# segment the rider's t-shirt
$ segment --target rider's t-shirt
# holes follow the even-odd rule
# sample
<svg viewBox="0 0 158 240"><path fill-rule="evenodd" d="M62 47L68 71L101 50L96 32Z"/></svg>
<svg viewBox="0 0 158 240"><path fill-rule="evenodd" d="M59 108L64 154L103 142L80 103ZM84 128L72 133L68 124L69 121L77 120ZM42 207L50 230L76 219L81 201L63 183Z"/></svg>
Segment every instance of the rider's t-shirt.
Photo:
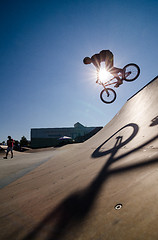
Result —
<svg viewBox="0 0 158 240"><path fill-rule="evenodd" d="M112 68L113 66L113 55L111 51L110 50L106 50L105 59L104 58L106 68L107 70ZM100 53L104 51L104 50L99 53L102 54Z"/></svg>
<svg viewBox="0 0 158 240"><path fill-rule="evenodd" d="M100 64L101 62L105 62L105 65L107 70L113 67L113 53L109 50L103 50L98 54L96 54L91 57L91 60L95 67L98 69L100 68Z"/></svg>

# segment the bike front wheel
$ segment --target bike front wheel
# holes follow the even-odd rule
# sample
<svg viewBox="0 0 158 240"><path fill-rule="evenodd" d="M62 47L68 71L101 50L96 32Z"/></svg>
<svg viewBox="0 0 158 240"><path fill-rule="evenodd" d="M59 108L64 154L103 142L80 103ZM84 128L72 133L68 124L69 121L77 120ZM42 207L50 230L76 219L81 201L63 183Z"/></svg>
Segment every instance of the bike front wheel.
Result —
<svg viewBox="0 0 158 240"><path fill-rule="evenodd" d="M129 63L131 64L127 64L123 69L123 79L126 81L133 81L138 78L139 74L140 74L140 70L139 66L133 63Z"/></svg>
<svg viewBox="0 0 158 240"><path fill-rule="evenodd" d="M100 97L103 102L109 104L115 101L116 97L116 93L113 89L109 88L105 88L107 89L103 89L100 94Z"/></svg>

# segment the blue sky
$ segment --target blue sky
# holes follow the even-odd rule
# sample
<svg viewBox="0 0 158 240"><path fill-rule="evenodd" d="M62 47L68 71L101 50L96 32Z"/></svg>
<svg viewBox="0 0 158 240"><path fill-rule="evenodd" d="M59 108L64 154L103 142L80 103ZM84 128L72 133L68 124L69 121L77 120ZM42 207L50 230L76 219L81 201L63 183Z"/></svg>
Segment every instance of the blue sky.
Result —
<svg viewBox="0 0 158 240"><path fill-rule="evenodd" d="M129 98L152 79L157 76L158 42L158 33L157 29L158 19L158 0L152 0L148 1L142 0L131 1L103 0L60 0L56 1L52 0L6 0L0 2L0 85L0 141L6 140L9 134L15 139L19 140L23 135L30 139L30 128L72 127L78 121L86 126L105 126L114 116ZM140 76L136 81L129 83L126 82L117 89L117 99L113 104L107 105L102 102L99 96L102 88L95 83L95 76L91 75L94 69L93 65L84 65L82 61L85 56L90 56L101 51L103 49L110 49L114 55L114 65L118 67L122 67L128 63L133 62L139 65L141 70Z"/></svg>

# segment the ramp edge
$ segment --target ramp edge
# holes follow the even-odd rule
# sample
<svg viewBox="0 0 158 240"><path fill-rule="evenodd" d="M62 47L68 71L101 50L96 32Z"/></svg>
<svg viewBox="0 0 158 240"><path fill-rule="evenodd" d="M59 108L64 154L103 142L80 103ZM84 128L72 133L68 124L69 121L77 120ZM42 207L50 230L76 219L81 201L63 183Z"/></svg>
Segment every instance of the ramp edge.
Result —
<svg viewBox="0 0 158 240"><path fill-rule="evenodd" d="M158 74L154 79L149 82L137 92L126 101L128 101L136 95L146 87L158 78Z"/></svg>

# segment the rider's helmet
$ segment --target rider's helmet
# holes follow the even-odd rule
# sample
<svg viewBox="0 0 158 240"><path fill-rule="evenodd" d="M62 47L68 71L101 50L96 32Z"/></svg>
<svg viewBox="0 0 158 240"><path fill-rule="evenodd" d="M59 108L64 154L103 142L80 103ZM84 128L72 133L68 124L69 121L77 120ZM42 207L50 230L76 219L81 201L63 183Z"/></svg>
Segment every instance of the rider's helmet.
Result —
<svg viewBox="0 0 158 240"><path fill-rule="evenodd" d="M83 63L86 64L91 64L92 60L91 62L91 58L87 57L86 56L83 60Z"/></svg>

